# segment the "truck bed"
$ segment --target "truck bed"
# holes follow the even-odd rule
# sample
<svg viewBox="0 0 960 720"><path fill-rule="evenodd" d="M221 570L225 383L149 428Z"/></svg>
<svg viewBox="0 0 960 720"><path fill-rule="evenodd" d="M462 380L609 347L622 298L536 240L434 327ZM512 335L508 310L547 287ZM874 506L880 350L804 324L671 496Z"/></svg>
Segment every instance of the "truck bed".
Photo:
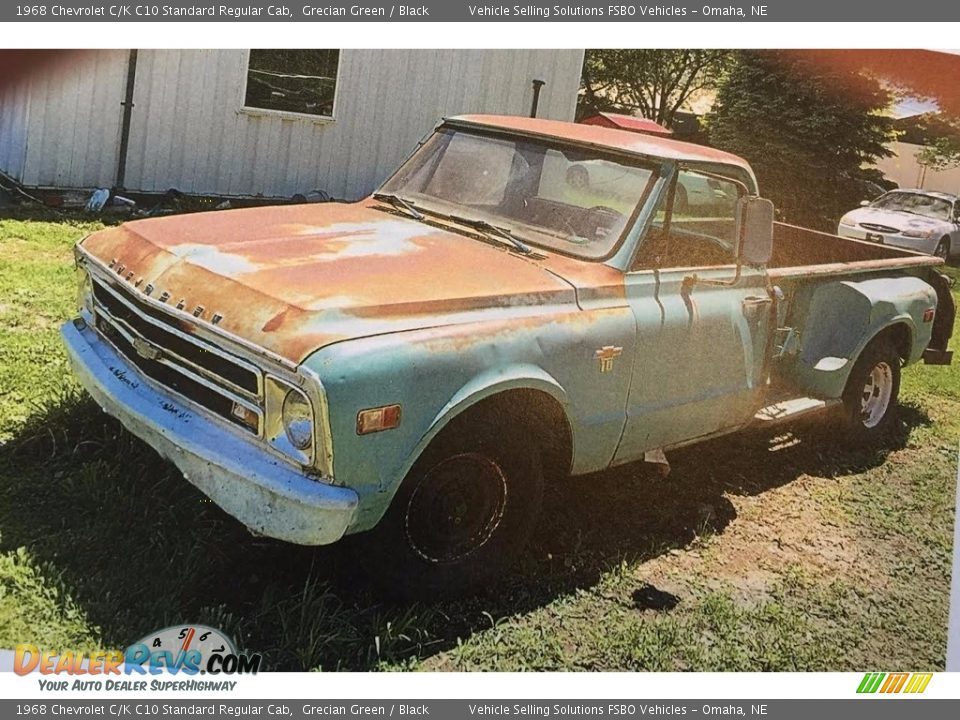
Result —
<svg viewBox="0 0 960 720"><path fill-rule="evenodd" d="M895 301L909 302L904 285L911 277L932 287L937 297L937 310L923 359L932 364L949 364L951 356L948 346L955 318L955 308L948 279L936 271L943 261L936 257L886 245L846 238L782 223L775 223L772 255L768 267L769 281L778 288L778 299L775 305L776 328L773 352L778 361L774 367L771 406L758 413L758 420L776 420L806 411L814 399L837 399L849 366L842 363L819 365L820 357L855 358L858 351L857 338L874 334L873 323L878 322L871 309L874 299L858 303L854 284L861 288L872 281L889 280L880 290L875 283L872 290L889 313ZM903 350L905 361L918 359L917 350L906 345ZM847 308L836 306L849 301Z"/></svg>
<svg viewBox="0 0 960 720"><path fill-rule="evenodd" d="M829 275L844 275L903 268L941 265L942 261L935 257L896 247L842 237L783 223L775 223L773 253L768 269L772 282Z"/></svg>

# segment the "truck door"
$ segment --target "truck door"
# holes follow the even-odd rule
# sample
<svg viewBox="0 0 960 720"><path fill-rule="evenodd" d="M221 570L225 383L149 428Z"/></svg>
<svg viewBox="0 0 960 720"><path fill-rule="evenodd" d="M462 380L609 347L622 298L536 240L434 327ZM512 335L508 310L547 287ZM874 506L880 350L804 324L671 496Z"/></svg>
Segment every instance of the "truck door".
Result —
<svg viewBox="0 0 960 720"><path fill-rule="evenodd" d="M672 189L665 191L659 207L626 280L626 294L637 324L636 358L628 397L625 429L614 460L615 464L639 459L645 451L687 441L747 422L761 405L765 383L765 362L771 303L765 271L744 267L738 279L736 275L738 185L681 169ZM676 187L700 187L706 182L711 191L707 197L677 192Z"/></svg>

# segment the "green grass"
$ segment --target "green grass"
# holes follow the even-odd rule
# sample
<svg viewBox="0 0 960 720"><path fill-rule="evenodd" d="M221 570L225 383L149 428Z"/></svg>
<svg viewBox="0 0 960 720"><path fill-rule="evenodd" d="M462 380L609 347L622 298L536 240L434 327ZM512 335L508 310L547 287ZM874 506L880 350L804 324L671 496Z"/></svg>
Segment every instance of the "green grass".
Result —
<svg viewBox="0 0 960 720"><path fill-rule="evenodd" d="M886 448L853 452L839 449L824 431L804 427L776 438L748 435L722 439L672 456L673 474L663 481L632 467L554 484L533 546L518 568L477 598L426 605L384 605L359 587L350 569L356 559L350 543L314 550L253 538L83 395L69 375L57 335L58 323L72 314L74 295L71 244L100 223L23 213L0 221L0 648L30 641L52 649L119 648L168 624L195 621L222 627L248 649L264 652L270 669L659 670L784 670L943 669L960 408L960 367L913 367L904 372L902 424ZM654 609L643 599L650 594L677 601L673 609Z"/></svg>

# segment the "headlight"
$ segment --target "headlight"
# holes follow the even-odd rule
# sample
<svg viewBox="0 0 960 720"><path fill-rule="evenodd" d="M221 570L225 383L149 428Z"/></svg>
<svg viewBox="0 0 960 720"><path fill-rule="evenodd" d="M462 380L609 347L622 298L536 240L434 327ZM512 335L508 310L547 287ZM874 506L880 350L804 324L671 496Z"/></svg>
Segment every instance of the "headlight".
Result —
<svg viewBox="0 0 960 720"><path fill-rule="evenodd" d="M902 231L902 235L906 237L927 239L936 234L936 229L907 229Z"/></svg>
<svg viewBox="0 0 960 720"><path fill-rule="evenodd" d="M314 423L311 405L305 396L297 390L290 390L285 396L282 406L282 421L287 438L294 447L303 451L308 450L313 443L314 429Z"/></svg>
<svg viewBox="0 0 960 720"><path fill-rule="evenodd" d="M842 217L839 222L841 225L850 226L854 226L857 224L851 218L851 214L847 214Z"/></svg>

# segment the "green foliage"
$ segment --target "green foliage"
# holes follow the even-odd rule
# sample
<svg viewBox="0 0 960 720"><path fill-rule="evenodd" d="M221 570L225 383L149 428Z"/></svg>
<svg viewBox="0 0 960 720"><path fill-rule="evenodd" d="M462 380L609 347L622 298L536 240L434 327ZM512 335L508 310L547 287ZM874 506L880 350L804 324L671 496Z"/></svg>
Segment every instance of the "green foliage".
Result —
<svg viewBox="0 0 960 720"><path fill-rule="evenodd" d="M818 63L807 55L786 51L743 51L720 89L708 125L712 144L746 158L755 169L762 193L775 202L782 220L829 231L835 230L837 219L861 200L860 181L869 178L863 167L892 154L886 145L893 138L892 119L882 114L891 102L891 95L875 80L850 69Z"/></svg>
<svg viewBox="0 0 960 720"><path fill-rule="evenodd" d="M654 120L668 128L672 126L676 112L690 99L698 93L715 89L732 57L731 51L694 49L668 50L633 50L599 49L586 51L581 81L581 96L577 116L582 118L601 111L639 111L643 117Z"/></svg>
<svg viewBox="0 0 960 720"><path fill-rule="evenodd" d="M960 143L950 138L941 137L924 147L916 153L915 157L919 164L933 171L943 171L960 166Z"/></svg>

